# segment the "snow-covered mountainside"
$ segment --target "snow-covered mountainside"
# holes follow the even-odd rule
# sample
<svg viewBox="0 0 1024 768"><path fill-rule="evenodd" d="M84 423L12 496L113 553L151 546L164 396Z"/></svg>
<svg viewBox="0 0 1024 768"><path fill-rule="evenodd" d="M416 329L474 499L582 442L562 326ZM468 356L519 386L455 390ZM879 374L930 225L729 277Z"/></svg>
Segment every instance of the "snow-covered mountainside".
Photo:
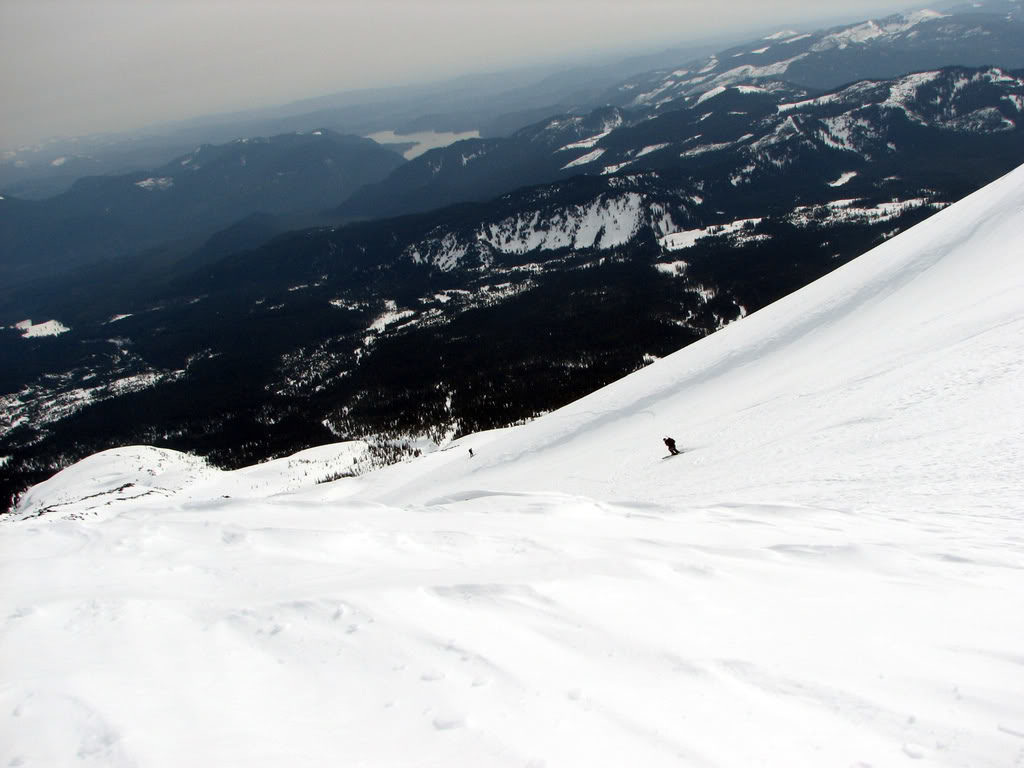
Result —
<svg viewBox="0 0 1024 768"><path fill-rule="evenodd" d="M669 170L703 179L727 179L735 186L762 182L803 161L829 170L839 164L857 172L926 148L934 155L958 152L955 146L970 140L1012 144L1019 155L1024 91L1024 73L991 66L973 68L948 66L881 79L865 79L824 91L747 73L705 90L675 89L662 97L657 108L633 104L627 109L600 108L584 116L558 116L529 127L507 138L470 140L431 152L396 170L386 180L362 189L338 209L343 215L376 217L433 209L446 203L488 199L518 187L564 179L579 175L623 175L651 169ZM1002 150L990 149L987 154L995 156Z"/></svg>
<svg viewBox="0 0 1024 768"><path fill-rule="evenodd" d="M1024 521L1018 471L1024 460L1024 261L1024 172L1023 167L800 291L570 406L512 430L468 436L440 451L370 474L317 485L324 472L361 459L363 446L328 447L306 457L312 470L303 489L297 464L223 474L171 452L140 448L93 456L35 488L0 530L1 616L0 758L10 765L282 765L724 765L1014 765L1024 759ZM667 459L660 438L673 435L684 453Z"/></svg>
<svg viewBox="0 0 1024 768"><path fill-rule="evenodd" d="M668 70L652 72L623 82L608 97L609 103L625 107L663 108L679 97L713 92L717 89L756 80L780 80L809 87L830 89L855 80L891 77L895 74L951 65L979 66L996 63L1013 68L1023 65L1021 5L1013 2L1011 12L984 9L980 3L948 13L927 9L807 33L783 29L768 36Z"/></svg>
<svg viewBox="0 0 1024 768"><path fill-rule="evenodd" d="M425 238L406 247L402 256L449 271L469 256L485 266L510 255L540 254L565 248L606 250L621 246L650 231L659 239L687 234L686 224L726 227L740 218L712 221L715 209L745 215L778 209L797 184L796 197L835 209L853 206L849 190L898 193L893 186L900 168L934 164L931 154L959 153L973 142L990 142L989 157L1008 151L1016 162L1024 142L1019 125L1024 104L1024 75L995 68L948 68L881 81L867 80L807 99L806 92L781 82L715 88L698 96L682 96L671 112L623 125L621 112L592 114L586 124L596 133L581 140L579 126L569 118L555 119L523 131L508 142L542 147L551 169L611 177L608 187L580 202L564 203L557 186L542 188L531 198L519 193L513 205L501 205L471 229L460 216L453 225L440 224ZM913 206L934 202L933 191L924 186L902 200L896 196L860 209L865 218L878 220L888 213L877 205ZM500 168L487 165L499 150L492 148L468 160L463 148L456 186L479 172L500 177ZM652 170L672 174L671 181L651 184ZM805 209L794 208L789 220L804 217ZM828 201L820 196L827 186L835 190ZM379 190L392 192L393 176ZM443 166L444 156L423 160ZM563 144L570 122L573 140ZM960 156L946 161L949 168L960 162Z"/></svg>

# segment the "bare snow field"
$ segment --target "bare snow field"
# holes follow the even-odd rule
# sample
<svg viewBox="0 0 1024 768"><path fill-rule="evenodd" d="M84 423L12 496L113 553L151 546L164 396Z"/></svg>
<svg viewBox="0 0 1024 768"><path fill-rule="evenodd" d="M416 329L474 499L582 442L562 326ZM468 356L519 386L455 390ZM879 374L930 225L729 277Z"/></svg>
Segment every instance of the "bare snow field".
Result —
<svg viewBox="0 0 1024 768"><path fill-rule="evenodd" d="M239 472L221 472L177 453L139 446L97 454L34 488L0 530L0 765L7 766L768 766L1024 766L1024 168L1018 170L784 300L559 411L521 427L466 437L418 459L355 478L316 484L360 459L362 443L328 446ZM684 455L663 460L665 435L675 437Z"/></svg>

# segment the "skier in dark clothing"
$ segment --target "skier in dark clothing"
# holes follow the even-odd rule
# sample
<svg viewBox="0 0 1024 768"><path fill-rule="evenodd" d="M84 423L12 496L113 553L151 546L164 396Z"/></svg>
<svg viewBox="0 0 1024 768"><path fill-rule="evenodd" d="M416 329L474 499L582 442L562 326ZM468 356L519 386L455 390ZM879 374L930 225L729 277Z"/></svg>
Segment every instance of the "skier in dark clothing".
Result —
<svg viewBox="0 0 1024 768"><path fill-rule="evenodd" d="M680 453L677 449L674 439L670 437L664 437L663 441L670 451L671 455L679 455Z"/></svg>

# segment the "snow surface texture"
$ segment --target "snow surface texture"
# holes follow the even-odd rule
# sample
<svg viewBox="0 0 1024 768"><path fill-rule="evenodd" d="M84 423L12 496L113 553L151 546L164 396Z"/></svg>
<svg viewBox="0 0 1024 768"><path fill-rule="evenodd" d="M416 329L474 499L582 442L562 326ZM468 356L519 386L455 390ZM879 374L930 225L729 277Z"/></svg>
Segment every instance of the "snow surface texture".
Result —
<svg viewBox="0 0 1024 768"><path fill-rule="evenodd" d="M308 478L295 467L263 465L264 485L237 473L220 473L172 452L141 448L98 454L35 488L0 532L0 659L0 765L127 765L798 766L1016 766L1024 763L1024 444L1024 169L1018 170L808 287L584 399L522 427L465 438L429 455L370 474L320 485L324 461L358 459L360 446L317 449ZM666 433L686 452L662 461Z"/></svg>

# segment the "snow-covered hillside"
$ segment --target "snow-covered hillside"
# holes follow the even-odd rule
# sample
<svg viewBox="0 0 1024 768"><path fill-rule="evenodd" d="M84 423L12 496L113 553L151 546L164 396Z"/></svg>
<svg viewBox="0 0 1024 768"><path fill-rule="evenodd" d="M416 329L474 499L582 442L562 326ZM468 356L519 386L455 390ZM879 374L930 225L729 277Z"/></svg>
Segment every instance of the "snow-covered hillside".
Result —
<svg viewBox="0 0 1024 768"><path fill-rule="evenodd" d="M828 89L845 82L917 71L935 66L935 62L979 65L993 62L993 54L1003 66L1019 67L1019 6L1000 13L974 2L973 7L962 6L950 14L927 9L811 32L784 30L673 69L650 72L630 79L619 85L611 100L629 108L644 107L658 109L683 95L705 95L711 97L736 84L776 80ZM892 67L897 61L903 66L898 69Z"/></svg>
<svg viewBox="0 0 1024 768"><path fill-rule="evenodd" d="M1024 384L1024 167L795 294L560 411L515 429L467 437L435 453L367 475L315 484L362 454L358 445L307 454L313 472L285 463L244 474L220 473L169 452L141 448L97 455L35 488L0 532L1 761L8 765L434 765L1015 766L1024 758ZM664 435L674 436L685 453L664 460Z"/></svg>

